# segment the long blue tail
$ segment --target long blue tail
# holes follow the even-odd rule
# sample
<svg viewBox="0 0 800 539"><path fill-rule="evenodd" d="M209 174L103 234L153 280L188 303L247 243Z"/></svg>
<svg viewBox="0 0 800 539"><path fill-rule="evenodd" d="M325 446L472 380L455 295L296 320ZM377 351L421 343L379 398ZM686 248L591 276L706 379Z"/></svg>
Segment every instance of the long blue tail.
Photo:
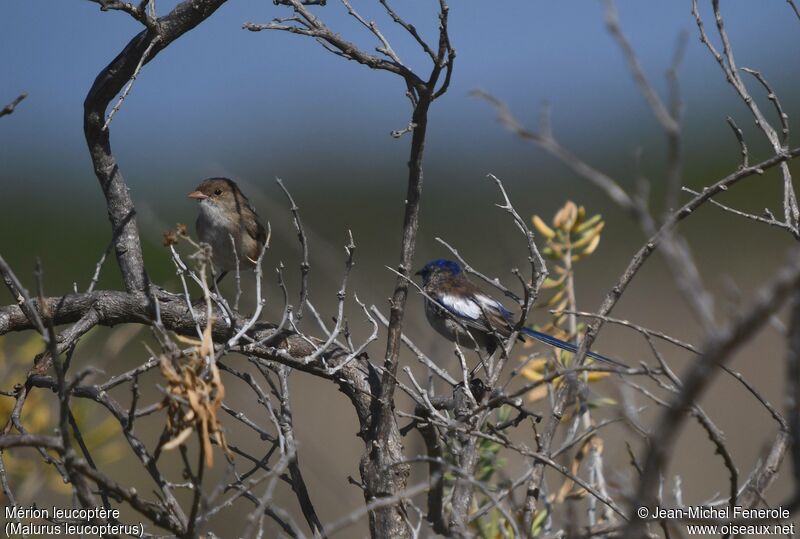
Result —
<svg viewBox="0 0 800 539"><path fill-rule="evenodd" d="M521 332L541 342L551 346L565 350L572 353L577 353L578 347L574 344L564 341L544 333L526 327L521 329ZM627 369L628 366L618 361L594 352L588 350L587 356L599 361Z"/></svg>

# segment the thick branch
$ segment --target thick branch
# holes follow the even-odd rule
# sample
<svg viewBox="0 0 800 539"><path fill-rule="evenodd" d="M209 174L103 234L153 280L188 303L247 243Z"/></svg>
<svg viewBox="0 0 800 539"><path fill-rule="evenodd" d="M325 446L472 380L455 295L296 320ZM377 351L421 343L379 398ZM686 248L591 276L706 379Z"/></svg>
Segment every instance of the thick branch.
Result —
<svg viewBox="0 0 800 539"><path fill-rule="evenodd" d="M147 290L148 280L144 265L134 205L127 186L111 150L109 130L105 128L105 112L110 102L134 74L146 50L151 47L146 63L153 59L161 50L209 17L226 0L187 0L177 5L168 15L157 20L153 30L144 30L134 37L117 57L97 76L84 102L84 132L95 172L105 196L108 213L111 224L115 250L126 288L129 292Z"/></svg>

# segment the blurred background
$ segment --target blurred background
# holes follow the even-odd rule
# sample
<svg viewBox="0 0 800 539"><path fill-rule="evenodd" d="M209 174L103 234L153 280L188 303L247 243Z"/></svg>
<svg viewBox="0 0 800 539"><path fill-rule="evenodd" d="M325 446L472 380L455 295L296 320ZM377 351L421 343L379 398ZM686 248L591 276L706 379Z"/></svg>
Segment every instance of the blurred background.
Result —
<svg viewBox="0 0 800 539"><path fill-rule="evenodd" d="M327 321L334 313L348 229L358 245L350 291L386 312L395 276L384 267L398 262L409 138L392 139L388 132L407 126L411 112L401 79L335 57L307 38L276 32L251 33L240 28L244 22L265 22L289 12L266 1L241 0L229 3L146 65L110 128L113 149L136 203L148 270L153 281L171 290L179 286L161 234L177 223L194 223L196 207L185 195L204 177L223 175L236 179L274 232L268 267L284 262L295 302L299 250L285 198L273 179L282 177L299 206L311 247L311 299ZM425 158L425 182L416 263L449 255L434 239L444 238L481 271L516 285L511 268L526 268L526 245L507 215L492 204L501 199L487 172L501 177L520 215L549 217L569 199L604 217L607 224L599 250L577 269L578 307L593 312L643 241L638 227L599 192L530 144L516 138L497 123L491 106L469 93L481 88L505 102L522 122L534 129L542 102L551 105L553 132L562 144L630 189L639 175L650 179L654 212L662 212L665 139L605 27L601 2L508 1L453 3L450 13L451 39L458 53L451 90L432 106ZM82 102L94 78L141 27L123 12L102 12L90 1L11 1L0 6L0 106L26 91L29 97L0 126L0 252L30 288L37 256L43 263L47 294L85 288L110 236L104 201L91 167L82 131ZM668 69L680 32L688 32L686 55L679 72L684 112L684 185L696 188L711 184L739 166L739 147L724 119L731 115L743 129L755 163L769 156L769 147L711 55L699 41L689 2L618 1L621 23L651 81L664 97ZM301 462L323 522L331 521L363 503L360 491L345 480L356 476L361 447L350 403L329 384L297 373L292 378ZM793 243L787 234L707 206L683 224L705 282L717 294L720 317L732 313L731 282L745 299L769 277ZM775 89L795 131L800 103L799 36L797 19L783 0L724 2L723 13L739 65L760 70ZM696 344L701 334L677 293L659 256L650 260L612 314ZM750 470L776 429L762 409L732 381L719 379L702 404L727 437L740 471ZM680 442L671 471L682 476L686 503L700 503L726 488L726 474L704 434L692 424ZM91 333L75 358L80 366L95 365L112 375L143 360L149 332L123 328L124 338L102 328ZM776 405L782 405L782 344L776 331L767 328L732 363ZM773 171L744 181L719 201L753 213L782 212L780 179ZM421 73L427 73L426 58L373 1L351 1L367 20L375 20L401 57ZM405 332L455 373L451 350L425 324L420 297L411 297ZM627 330L607 327L597 340L597 349L633 364L650 359L645 342ZM370 52L377 43L335 0L315 10L332 28ZM3 390L21 379L31 345L23 336L0 337L7 376ZM393 6L430 40L436 39L436 1L410 0ZM284 307L272 271L267 272L268 315L275 316ZM128 447L108 451L108 466L125 476L121 463L131 461ZM753 96L772 121L776 116L759 84L746 77ZM348 307L356 335L368 335L369 328L351 298ZM120 286L115 260L108 260L99 287ZM608 464L626 468L624 447L607 444ZM666 356L680 373L689 356L665 347ZM608 475L621 489L632 477L614 468ZM412 433L407 440L409 456L420 452L422 442ZM780 481L768 499L777 503L789 485ZM614 385L605 382L594 391L618 399ZM28 500L41 500L39 483L27 485ZM705 4L702 12L712 37L713 15ZM370 353L378 359L384 348L383 334ZM280 498L298 515L287 487ZM364 521L341 536L365 534ZM165 14L177 2L161 1L157 12ZM232 398L237 406L257 412L257 406ZM538 323L549 317L543 308L533 315ZM0 303L13 301L3 288Z"/></svg>

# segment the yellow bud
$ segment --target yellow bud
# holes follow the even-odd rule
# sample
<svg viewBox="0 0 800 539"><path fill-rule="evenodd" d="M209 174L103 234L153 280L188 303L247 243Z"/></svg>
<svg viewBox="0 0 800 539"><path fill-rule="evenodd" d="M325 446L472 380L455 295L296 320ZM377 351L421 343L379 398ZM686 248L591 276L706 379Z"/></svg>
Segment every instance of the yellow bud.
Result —
<svg viewBox="0 0 800 539"><path fill-rule="evenodd" d="M611 374L607 372L589 372L587 376L587 381L590 383L600 381L608 377Z"/></svg>
<svg viewBox="0 0 800 539"><path fill-rule="evenodd" d="M587 247L583 250L583 254L585 255L589 255L593 253L596 249L599 244L600 240L600 236L598 233L598 235L594 237Z"/></svg>
<svg viewBox="0 0 800 539"><path fill-rule="evenodd" d="M545 289L555 288L562 285L566 278L566 274L564 274L557 279L553 279L549 277L545 279L541 287Z"/></svg>
<svg viewBox="0 0 800 539"><path fill-rule="evenodd" d="M545 306L550 306L554 305L560 301L565 295L566 291L565 289L561 289L552 297L545 303Z"/></svg>
<svg viewBox="0 0 800 539"><path fill-rule="evenodd" d="M535 228L544 236L549 239L552 239L555 235L555 231L545 224L543 220L537 215L532 216L532 222Z"/></svg>
<svg viewBox="0 0 800 539"><path fill-rule="evenodd" d="M599 221L600 221L602 216L599 214L593 216L584 222L580 223L573 231L575 233L580 233L590 228L594 225Z"/></svg>
<svg viewBox="0 0 800 539"><path fill-rule="evenodd" d="M578 249L588 244L598 237L604 228L605 223L601 222L593 228L585 232L583 236L572 244L573 249Z"/></svg>
<svg viewBox="0 0 800 539"><path fill-rule="evenodd" d="M576 227L580 226L583 222L585 218L586 214L586 212L585 207L581 206L578 209L577 216L576 220L572 228L574 229Z"/></svg>
<svg viewBox="0 0 800 539"><path fill-rule="evenodd" d="M568 200L565 205L557 212L553 220L553 224L559 229L566 231L570 231L577 219L578 215L578 209L574 202Z"/></svg>

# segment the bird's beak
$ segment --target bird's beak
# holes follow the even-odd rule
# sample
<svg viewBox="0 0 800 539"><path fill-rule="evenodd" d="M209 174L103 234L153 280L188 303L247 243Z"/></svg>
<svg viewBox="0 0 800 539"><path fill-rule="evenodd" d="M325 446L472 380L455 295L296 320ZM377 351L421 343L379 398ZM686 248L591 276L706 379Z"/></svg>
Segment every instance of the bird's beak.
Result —
<svg viewBox="0 0 800 539"><path fill-rule="evenodd" d="M423 272L423 270L421 269L417 271L416 270L415 275L417 275L422 276Z"/></svg>
<svg viewBox="0 0 800 539"><path fill-rule="evenodd" d="M199 200L207 199L209 197L208 196L199 191L194 191L188 194L188 198Z"/></svg>

